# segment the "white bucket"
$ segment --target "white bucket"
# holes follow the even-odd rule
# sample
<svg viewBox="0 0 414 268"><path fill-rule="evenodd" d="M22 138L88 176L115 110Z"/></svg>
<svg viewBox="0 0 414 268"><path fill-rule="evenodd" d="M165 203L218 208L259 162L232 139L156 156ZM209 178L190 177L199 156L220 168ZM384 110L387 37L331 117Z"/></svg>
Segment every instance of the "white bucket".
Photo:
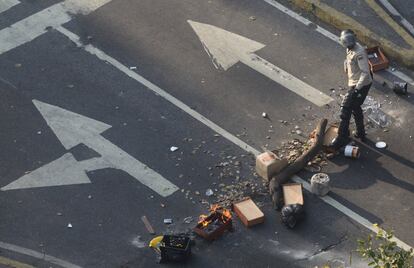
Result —
<svg viewBox="0 0 414 268"><path fill-rule="evenodd" d="M360 154L359 149L359 147L351 145L348 145L345 147L344 154L346 157L355 158L359 158Z"/></svg>
<svg viewBox="0 0 414 268"><path fill-rule="evenodd" d="M311 192L317 195L321 196L325 196L330 190L329 184L330 180L328 175L324 173L316 173L318 174L314 174L311 179Z"/></svg>

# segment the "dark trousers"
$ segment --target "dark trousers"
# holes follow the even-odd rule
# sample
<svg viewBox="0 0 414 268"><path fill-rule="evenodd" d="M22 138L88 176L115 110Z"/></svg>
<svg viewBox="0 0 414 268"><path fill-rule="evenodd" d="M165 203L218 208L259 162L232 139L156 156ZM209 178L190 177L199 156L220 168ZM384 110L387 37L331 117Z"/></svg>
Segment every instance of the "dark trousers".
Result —
<svg viewBox="0 0 414 268"><path fill-rule="evenodd" d="M358 90L354 89L356 88L351 86L341 105L341 110L340 117L341 121L338 130L338 137L345 138L349 136L349 125L351 116L353 114L356 126L356 131L357 135L361 137L365 136L365 131L363 113L361 106L364 102L371 86L371 84L365 86Z"/></svg>

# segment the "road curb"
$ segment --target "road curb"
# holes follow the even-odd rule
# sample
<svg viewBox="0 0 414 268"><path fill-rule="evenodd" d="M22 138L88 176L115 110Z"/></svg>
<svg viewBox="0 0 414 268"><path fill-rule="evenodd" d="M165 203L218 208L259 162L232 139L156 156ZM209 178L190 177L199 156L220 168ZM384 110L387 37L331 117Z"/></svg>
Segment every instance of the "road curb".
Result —
<svg viewBox="0 0 414 268"><path fill-rule="evenodd" d="M403 48L395 44L391 41L376 34L363 25L352 18L323 3L318 0L288 0L295 6L313 14L323 21L330 24L340 30L347 29L352 29L357 35L359 40L369 46L380 46L387 56L387 57L396 61L410 68L414 68L414 49L409 49Z"/></svg>

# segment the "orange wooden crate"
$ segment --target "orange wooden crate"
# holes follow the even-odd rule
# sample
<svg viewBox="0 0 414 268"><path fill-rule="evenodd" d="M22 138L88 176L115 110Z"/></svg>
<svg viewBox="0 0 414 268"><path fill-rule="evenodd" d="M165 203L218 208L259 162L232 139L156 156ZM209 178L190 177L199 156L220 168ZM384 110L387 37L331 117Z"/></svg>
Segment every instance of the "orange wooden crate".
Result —
<svg viewBox="0 0 414 268"><path fill-rule="evenodd" d="M366 51L368 55L368 60L371 68L373 72L375 72L388 68L389 64L389 61L380 48L381 47L376 46L375 47L367 48Z"/></svg>

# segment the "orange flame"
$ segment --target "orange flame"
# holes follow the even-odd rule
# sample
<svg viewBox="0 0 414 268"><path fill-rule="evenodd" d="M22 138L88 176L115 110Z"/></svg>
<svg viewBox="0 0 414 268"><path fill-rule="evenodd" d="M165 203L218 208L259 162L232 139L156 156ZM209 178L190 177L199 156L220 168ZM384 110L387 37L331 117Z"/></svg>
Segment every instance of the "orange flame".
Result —
<svg viewBox="0 0 414 268"><path fill-rule="evenodd" d="M224 223L228 222L232 217L230 210L223 208L219 205L217 204L213 204L209 209L211 213L220 213L221 217L220 216L220 220ZM205 219L209 216L203 214L199 216L199 221L197 222L203 226L201 227L205 227L209 225L212 221L213 220L207 220Z"/></svg>

